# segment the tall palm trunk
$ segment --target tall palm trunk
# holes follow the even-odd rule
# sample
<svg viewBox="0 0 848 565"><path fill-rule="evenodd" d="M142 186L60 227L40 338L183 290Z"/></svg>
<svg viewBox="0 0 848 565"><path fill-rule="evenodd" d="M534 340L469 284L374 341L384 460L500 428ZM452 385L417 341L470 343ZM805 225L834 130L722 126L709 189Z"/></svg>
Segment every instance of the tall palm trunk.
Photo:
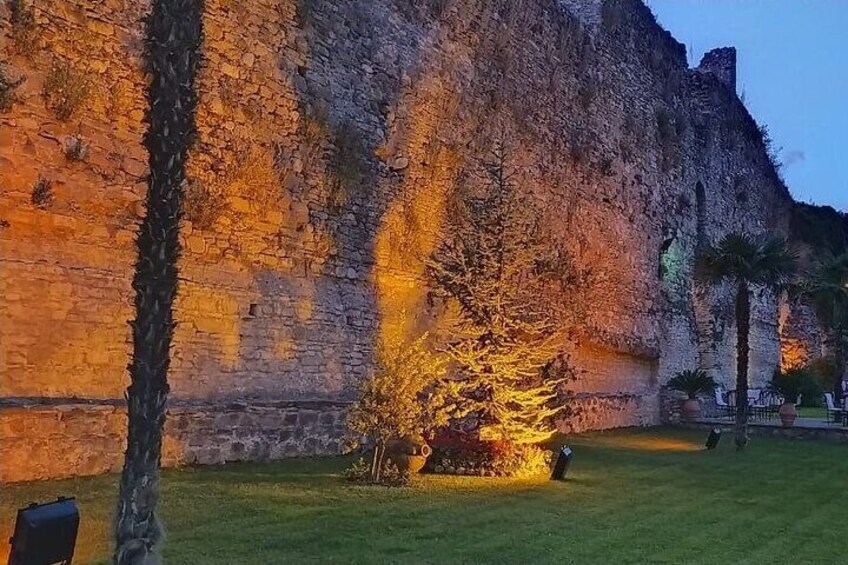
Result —
<svg viewBox="0 0 848 565"><path fill-rule="evenodd" d="M736 410L734 439L737 449L743 449L748 443L747 425L748 411L748 376L749 354L750 316L750 296L746 281L739 281L735 301L735 313L737 328L737 371L736 394Z"/></svg>
<svg viewBox="0 0 848 565"><path fill-rule="evenodd" d="M842 382L844 378L846 361L845 360L845 347L842 337L843 339L844 331L839 331L834 342L835 377L834 382L834 388L833 393L836 400L841 401L844 395Z"/></svg>
<svg viewBox="0 0 848 565"><path fill-rule="evenodd" d="M149 77L147 119L148 127L143 141L149 155L149 170L146 212L137 237L138 252L134 280L136 318L131 324L133 336L133 352L129 370L131 381L126 393L128 408L128 440L120 486L116 522L116 544L113 562L121 565L159 563L158 548L163 535L156 514L162 435L168 391L167 376L174 325L172 308L177 289L177 264L180 254L178 235L186 156L194 135L196 99L194 84L201 40L202 0L154 0L146 24L146 60Z"/></svg>

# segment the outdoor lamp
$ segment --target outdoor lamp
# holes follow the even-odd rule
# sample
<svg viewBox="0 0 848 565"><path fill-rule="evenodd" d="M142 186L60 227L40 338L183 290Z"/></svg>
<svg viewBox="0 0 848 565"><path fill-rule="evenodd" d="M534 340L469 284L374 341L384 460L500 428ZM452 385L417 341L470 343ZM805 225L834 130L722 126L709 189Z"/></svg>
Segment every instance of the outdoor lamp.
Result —
<svg viewBox="0 0 848 565"><path fill-rule="evenodd" d="M570 465L571 460L573 456L573 451L566 445L560 450L551 476L551 480L564 480Z"/></svg>
<svg viewBox="0 0 848 565"><path fill-rule="evenodd" d="M8 565L48 565L57 564L70 565L74 553L79 524L79 513L74 498L59 497L55 502L40 504L32 503L26 508L18 510L13 536L10 540L11 548Z"/></svg>
<svg viewBox="0 0 848 565"><path fill-rule="evenodd" d="M713 428L710 433L708 437L705 445L707 450L711 450L717 447L718 444L721 437L721 428Z"/></svg>

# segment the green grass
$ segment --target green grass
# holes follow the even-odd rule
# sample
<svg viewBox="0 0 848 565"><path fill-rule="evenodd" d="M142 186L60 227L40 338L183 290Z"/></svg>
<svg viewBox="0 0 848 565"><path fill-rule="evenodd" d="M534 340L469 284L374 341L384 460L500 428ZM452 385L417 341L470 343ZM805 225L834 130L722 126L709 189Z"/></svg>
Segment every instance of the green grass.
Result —
<svg viewBox="0 0 848 565"><path fill-rule="evenodd" d="M747 452L736 453L728 436L713 453L701 450L704 433L655 429L592 434L571 438L576 453L568 482L422 476L415 486L402 489L351 486L338 477L345 460L331 459L169 470L163 473L162 513L168 536L164 557L168 564L371 563L844 563L848 464L846 446L756 437ZM2 487L2 536L8 536L14 508L33 500L46 500L60 494L77 495L83 517L77 564L103 562L108 555L110 515L116 490L116 476Z"/></svg>
<svg viewBox="0 0 848 565"><path fill-rule="evenodd" d="M822 407L802 407L797 407L799 417L819 419L823 420L827 418L826 408Z"/></svg>

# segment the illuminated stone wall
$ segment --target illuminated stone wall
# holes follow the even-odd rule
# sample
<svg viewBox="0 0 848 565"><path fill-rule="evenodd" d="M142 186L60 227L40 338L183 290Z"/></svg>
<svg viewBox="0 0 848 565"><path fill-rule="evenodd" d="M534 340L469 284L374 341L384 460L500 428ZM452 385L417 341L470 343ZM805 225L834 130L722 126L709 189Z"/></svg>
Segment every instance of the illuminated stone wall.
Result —
<svg viewBox="0 0 848 565"><path fill-rule="evenodd" d="M714 54L705 69L687 69L685 49L658 25L638 0L584 4L555 1L411 3L404 0L261 1L207 0L198 117L199 139L190 159L190 215L182 230L184 249L171 377L173 401L182 410L227 413L229 403L344 402L354 398L357 385L368 372L373 345L386 331L414 335L427 328L444 337L446 315L428 302L423 263L439 239L442 219L457 180L499 135L508 138L518 181L551 215L551 245L566 251L587 279L575 292L584 308L571 355L582 377L575 386L582 412L562 429L577 430L659 422L658 388L674 371L702 364L724 382L731 383L735 353L728 289L696 293L691 280L696 243L735 230L783 232L790 198L774 174L753 121L727 82L725 51ZM23 464L31 441L40 441L33 414L45 419L56 466L2 475L15 480L69 472L58 454L87 441L77 425L64 426L63 409L110 430L70 472L87 473L113 469L122 419L117 405L126 385L134 232L144 192L142 29L145 1L36 0L34 41L18 46L3 4L3 53L7 76L26 79L16 91L17 101L0 119L0 394L8 402L27 402L28 409L1 407L0 465ZM767 377L779 360L777 305L766 295L755 302L753 373L756 383ZM63 68L89 89L72 118L60 121L44 100L60 77L52 68ZM88 149L79 161L65 157L77 136ZM52 201L33 200L33 189L50 181ZM292 454L289 448L268 447L268 457ZM321 433L315 441L335 446Z"/></svg>

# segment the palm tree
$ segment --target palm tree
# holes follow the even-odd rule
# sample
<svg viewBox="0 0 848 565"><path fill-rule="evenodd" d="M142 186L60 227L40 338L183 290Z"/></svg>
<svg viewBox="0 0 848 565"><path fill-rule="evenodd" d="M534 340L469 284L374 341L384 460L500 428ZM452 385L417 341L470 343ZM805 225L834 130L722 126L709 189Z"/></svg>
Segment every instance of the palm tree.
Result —
<svg viewBox="0 0 848 565"><path fill-rule="evenodd" d="M848 251L838 255L828 254L818 265L804 286L804 294L811 302L821 323L825 326L828 334L828 340L832 348L836 372L834 387L834 395L838 400L843 396L842 385L846 364L846 345L848 345Z"/></svg>
<svg viewBox="0 0 848 565"><path fill-rule="evenodd" d="M737 330L737 365L735 443L739 450L748 444L747 425L750 317L752 289L758 287L778 291L790 282L796 272L796 259L784 240L771 238L761 242L745 234L728 234L716 245L708 247L699 258L699 274L706 281L712 284L730 283L735 285L735 315Z"/></svg>
<svg viewBox="0 0 848 565"><path fill-rule="evenodd" d="M167 376L174 325L172 308L177 289L177 264L180 254L178 234L187 154L195 133L195 113L197 97L194 85L198 64L202 32L202 0L154 0L146 22L146 60L148 76L145 145L148 152L149 173L145 215L139 228L134 280L136 319L132 321L133 349L129 370L131 383L126 392L128 408L128 434L125 461L121 477L116 522L116 544L112 562L120 565L157 563L162 533L156 514L162 435L168 391Z"/></svg>

